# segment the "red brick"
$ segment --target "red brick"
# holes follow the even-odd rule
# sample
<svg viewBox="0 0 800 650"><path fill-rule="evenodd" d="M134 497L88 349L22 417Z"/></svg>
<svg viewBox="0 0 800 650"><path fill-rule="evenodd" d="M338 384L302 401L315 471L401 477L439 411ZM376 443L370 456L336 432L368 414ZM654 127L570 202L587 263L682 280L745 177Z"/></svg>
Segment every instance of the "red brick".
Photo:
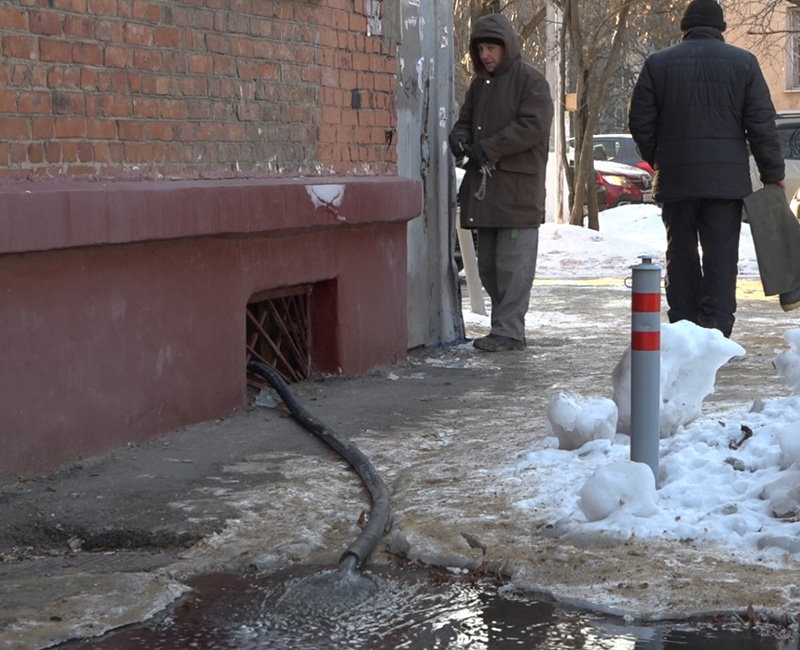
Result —
<svg viewBox="0 0 800 650"><path fill-rule="evenodd" d="M224 140L232 142L242 142L246 141L245 128L243 124L237 124L225 124L223 131L223 136Z"/></svg>
<svg viewBox="0 0 800 650"><path fill-rule="evenodd" d="M85 108L84 113L88 120L96 119L101 116L101 110L100 97L96 94L86 94L84 101Z"/></svg>
<svg viewBox="0 0 800 650"><path fill-rule="evenodd" d="M80 63L86 65L100 66L103 62L103 51L96 43L82 43L74 43L72 47L72 60L76 63Z"/></svg>
<svg viewBox="0 0 800 650"><path fill-rule="evenodd" d="M29 14L29 28L32 33L36 34L49 35L53 36L62 34L62 16L58 13L54 11L31 11Z"/></svg>
<svg viewBox="0 0 800 650"><path fill-rule="evenodd" d="M132 0L116 0L116 16L123 19L131 19L133 16L133 5Z"/></svg>
<svg viewBox="0 0 800 650"><path fill-rule="evenodd" d="M189 62L189 72L193 74L211 74L213 70L213 58L208 55L195 55L190 57Z"/></svg>
<svg viewBox="0 0 800 650"><path fill-rule="evenodd" d="M133 116L141 118L159 118L161 115L161 103L159 99L148 97L134 97L132 101L133 107Z"/></svg>
<svg viewBox="0 0 800 650"><path fill-rule="evenodd" d="M89 120L87 126L87 138L98 140L101 139L111 140L117 138L117 124L116 120L104 119L102 120Z"/></svg>
<svg viewBox="0 0 800 650"><path fill-rule="evenodd" d="M185 102L175 99L161 99L160 113L162 118L177 121L186 119L186 109Z"/></svg>
<svg viewBox="0 0 800 650"><path fill-rule="evenodd" d="M161 59L160 52L156 50L142 49L136 49L133 54L133 65L138 70L156 71L161 69Z"/></svg>
<svg viewBox="0 0 800 650"><path fill-rule="evenodd" d="M34 142L29 144L27 154L27 159L29 163L35 164L39 164L44 162L44 148L42 143Z"/></svg>
<svg viewBox="0 0 800 650"><path fill-rule="evenodd" d="M56 138L66 139L85 138L87 133L86 120L82 118L56 118L55 124Z"/></svg>
<svg viewBox="0 0 800 650"><path fill-rule="evenodd" d="M0 25L9 30L25 30L29 29L28 24L28 13L19 9L8 6L9 7L0 7Z"/></svg>
<svg viewBox="0 0 800 650"><path fill-rule="evenodd" d="M129 23L124 24L124 41L130 45L149 46L153 44L153 30L151 26L135 23Z"/></svg>
<svg viewBox="0 0 800 650"><path fill-rule="evenodd" d="M20 93L18 104L18 113L24 113L47 114L52 113L51 94L44 91L34 92L30 92Z"/></svg>
<svg viewBox="0 0 800 650"><path fill-rule="evenodd" d="M27 157L28 153L26 144L19 142L11 142L9 148L9 160L11 164L19 164L21 165L27 162Z"/></svg>
<svg viewBox="0 0 800 650"><path fill-rule="evenodd" d="M349 70L345 70L340 72L339 78L340 80L340 87L346 90L351 90L357 88L357 74Z"/></svg>
<svg viewBox="0 0 800 650"><path fill-rule="evenodd" d="M89 16L65 16L63 26L64 34L89 39L94 37L94 19Z"/></svg>
<svg viewBox="0 0 800 650"><path fill-rule="evenodd" d="M230 40L230 51L234 56L241 57L252 58L253 56L254 48L252 40L244 38L234 38Z"/></svg>
<svg viewBox="0 0 800 650"><path fill-rule="evenodd" d="M0 113L17 113L17 103L16 92L6 89L0 91Z"/></svg>
<svg viewBox="0 0 800 650"><path fill-rule="evenodd" d="M109 67L118 68L128 68L133 66L133 52L129 47L110 46L105 49L105 65Z"/></svg>
<svg viewBox="0 0 800 650"><path fill-rule="evenodd" d="M206 35L206 45L209 52L222 54L226 54L230 52L230 40L225 35L211 33Z"/></svg>
<svg viewBox="0 0 800 650"><path fill-rule="evenodd" d="M113 75L109 72L105 70L96 70L95 85L95 90L102 92L107 92L111 90L113 86Z"/></svg>
<svg viewBox="0 0 800 650"><path fill-rule="evenodd" d="M56 115L81 115L85 114L85 97L84 93L78 92L68 92L61 90L57 90L52 93L52 112Z"/></svg>
<svg viewBox="0 0 800 650"><path fill-rule="evenodd" d="M163 14L162 4L156 2L141 0L134 0L133 5L132 17L138 20L153 23L157 23L161 21Z"/></svg>
<svg viewBox="0 0 800 650"><path fill-rule="evenodd" d="M77 143L68 141L61 141L61 158L62 162L76 162L78 159Z"/></svg>
<svg viewBox="0 0 800 650"><path fill-rule="evenodd" d="M151 122L148 126L147 130L150 137L155 140L162 140L169 141L173 139L173 127L170 123L162 122Z"/></svg>
<svg viewBox="0 0 800 650"><path fill-rule="evenodd" d="M120 142L112 142L108 144L109 161L113 163L122 163L124 160L124 145Z"/></svg>
<svg viewBox="0 0 800 650"><path fill-rule="evenodd" d="M61 162L61 143L52 140L45 143L45 158L47 162L52 164Z"/></svg>
<svg viewBox="0 0 800 650"><path fill-rule="evenodd" d="M116 0L88 0L87 8L90 13L98 15L116 15Z"/></svg>
<svg viewBox="0 0 800 650"><path fill-rule="evenodd" d="M34 117L31 122L31 137L34 139L49 139L55 136L55 120L49 116L47 117Z"/></svg>
<svg viewBox="0 0 800 650"><path fill-rule="evenodd" d="M5 116L0 116L0 133L4 133L4 138L10 141L19 140L26 140L30 139L30 130L29 121L24 118Z"/></svg>
<svg viewBox="0 0 800 650"><path fill-rule="evenodd" d="M153 43L156 47L167 48L176 48L180 47L181 39L181 34L179 30L171 27L156 27L153 32Z"/></svg>
<svg viewBox="0 0 800 650"><path fill-rule="evenodd" d="M319 28L318 33L318 46L325 48L334 48L337 44L338 36L335 29L324 26Z"/></svg>
<svg viewBox="0 0 800 650"><path fill-rule="evenodd" d="M213 63L213 71L215 75L222 76L233 77L236 71L236 58L229 56L215 56Z"/></svg>
<svg viewBox="0 0 800 650"><path fill-rule="evenodd" d="M145 136L145 122L128 120L119 120L117 124L117 128L120 140L127 141L125 140L139 141L143 140Z"/></svg>
<svg viewBox="0 0 800 650"><path fill-rule="evenodd" d="M115 95L110 95L103 98L102 104L103 106L103 114L107 117L123 117L131 115L131 106L130 97Z"/></svg>
<svg viewBox="0 0 800 650"><path fill-rule="evenodd" d="M111 20L98 19L95 25L95 38L100 41L114 43L121 43L123 40L124 27L120 22Z"/></svg>
<svg viewBox="0 0 800 650"><path fill-rule="evenodd" d="M360 71L369 70L370 68L370 59L368 55L363 53L353 52L352 58L353 68Z"/></svg>
<svg viewBox="0 0 800 650"><path fill-rule="evenodd" d="M109 163L110 161L109 148L108 143L103 142L94 144L93 149L93 161L100 163Z"/></svg>
<svg viewBox="0 0 800 650"><path fill-rule="evenodd" d="M33 59L37 49L37 42L34 37L28 36L7 35L2 40L4 58L17 58L27 60Z"/></svg>
<svg viewBox="0 0 800 650"><path fill-rule="evenodd" d="M77 143L78 159L81 162L89 162L93 161L93 147L91 143L87 142L81 142Z"/></svg>

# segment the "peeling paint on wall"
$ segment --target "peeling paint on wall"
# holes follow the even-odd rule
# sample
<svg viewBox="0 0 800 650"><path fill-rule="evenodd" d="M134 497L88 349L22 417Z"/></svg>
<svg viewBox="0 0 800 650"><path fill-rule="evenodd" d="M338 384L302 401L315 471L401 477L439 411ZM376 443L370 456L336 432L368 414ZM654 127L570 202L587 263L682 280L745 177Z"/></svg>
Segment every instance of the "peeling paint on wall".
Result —
<svg viewBox="0 0 800 650"><path fill-rule="evenodd" d="M364 10L367 17L367 36L381 35L383 33L382 18L382 10L380 0L364 0Z"/></svg>
<svg viewBox="0 0 800 650"><path fill-rule="evenodd" d="M454 47L452 39L450 36L450 31L446 26L442 26L440 34L440 48Z"/></svg>
<svg viewBox="0 0 800 650"><path fill-rule="evenodd" d="M325 185L309 185L305 186L306 191L310 198L315 208L322 208L340 221L345 221L347 217L339 214L338 209L344 197L346 185L342 184L327 184Z"/></svg>

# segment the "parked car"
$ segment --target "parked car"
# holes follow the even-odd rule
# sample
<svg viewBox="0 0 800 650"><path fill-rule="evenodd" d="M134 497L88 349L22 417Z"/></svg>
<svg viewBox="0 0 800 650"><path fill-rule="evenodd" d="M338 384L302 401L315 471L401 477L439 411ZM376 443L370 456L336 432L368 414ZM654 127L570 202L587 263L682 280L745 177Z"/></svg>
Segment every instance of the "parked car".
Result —
<svg viewBox="0 0 800 650"><path fill-rule="evenodd" d="M654 171L650 164L643 160L639 154L632 136L628 134L595 134L593 138L594 160L609 161L633 166L644 170L652 175ZM574 148L574 138L569 138L567 142L569 148Z"/></svg>
<svg viewBox="0 0 800 650"><path fill-rule="evenodd" d="M613 208L623 205L653 202L652 185L653 178L651 174L639 167L608 161L594 160L594 168L597 173L597 182L606 189L606 203L608 208Z"/></svg>
<svg viewBox="0 0 800 650"><path fill-rule="evenodd" d="M600 176L598 173L597 194L598 210L602 211L608 207L607 202L607 192L605 187L599 180ZM463 270L463 261L458 238L456 238L455 243L454 257L459 271ZM456 191L457 195L465 174L465 172L463 168L456 166L455 171ZM476 251L477 249L477 230L472 229L471 233ZM460 204L457 197L456 207L458 212L460 209ZM457 213L456 220L461 219Z"/></svg>
<svg viewBox="0 0 800 650"><path fill-rule="evenodd" d="M785 112L777 114L776 125L785 163L785 192L787 200L791 203L800 187L800 112ZM751 155L750 164L752 185L754 190L761 188L762 186L754 160ZM797 205L792 210L797 217Z"/></svg>

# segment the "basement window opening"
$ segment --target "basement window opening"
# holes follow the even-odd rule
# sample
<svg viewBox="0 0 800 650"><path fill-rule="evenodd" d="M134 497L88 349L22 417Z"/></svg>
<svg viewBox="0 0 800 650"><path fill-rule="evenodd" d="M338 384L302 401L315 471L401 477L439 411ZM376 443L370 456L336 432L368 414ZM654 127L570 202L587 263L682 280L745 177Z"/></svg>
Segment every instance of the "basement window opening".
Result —
<svg viewBox="0 0 800 650"><path fill-rule="evenodd" d="M253 295L248 302L246 323L247 363L253 360L262 362L276 370L287 383L293 383L309 378L311 364L310 341L310 304L311 284L265 291ZM247 377L248 387L260 390L268 385L264 379L248 372Z"/></svg>

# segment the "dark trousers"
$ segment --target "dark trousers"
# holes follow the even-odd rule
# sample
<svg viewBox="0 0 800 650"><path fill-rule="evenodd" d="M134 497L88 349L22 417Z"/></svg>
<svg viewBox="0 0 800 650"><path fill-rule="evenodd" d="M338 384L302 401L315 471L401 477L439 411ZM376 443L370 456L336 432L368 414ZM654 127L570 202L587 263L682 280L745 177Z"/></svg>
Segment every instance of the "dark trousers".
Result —
<svg viewBox="0 0 800 650"><path fill-rule="evenodd" d="M739 243L742 215L742 200L716 199L701 199L664 203L662 210L662 218L666 228L667 244L666 292L669 322L688 320L703 327L719 329L726 337L730 337L735 319L736 303L736 280L738 271Z"/></svg>

